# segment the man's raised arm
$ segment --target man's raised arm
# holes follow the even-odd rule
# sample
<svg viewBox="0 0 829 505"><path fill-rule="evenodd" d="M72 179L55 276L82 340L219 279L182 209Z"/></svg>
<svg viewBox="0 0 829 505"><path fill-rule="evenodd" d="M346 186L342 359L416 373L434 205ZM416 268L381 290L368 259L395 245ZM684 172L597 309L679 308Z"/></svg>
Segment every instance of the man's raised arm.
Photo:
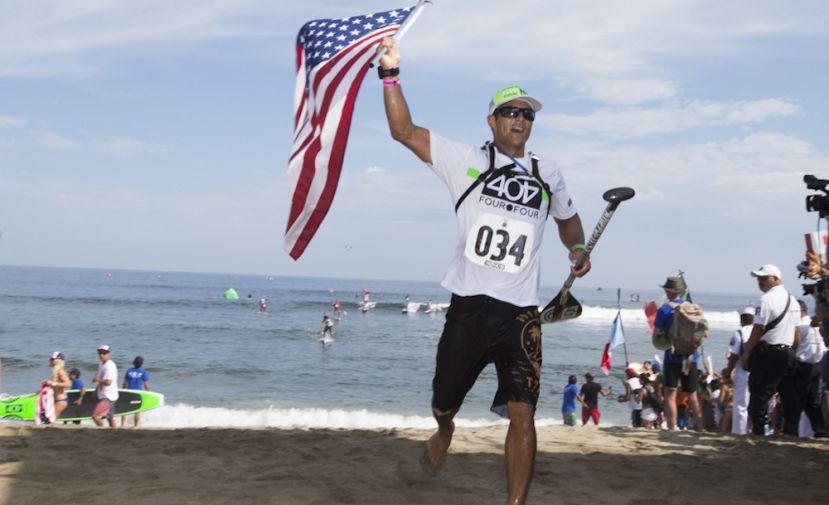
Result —
<svg viewBox="0 0 829 505"><path fill-rule="evenodd" d="M392 138L400 142L408 148L424 162L431 164L430 141L429 131L414 124L407 104L401 90L399 77L393 69L399 69L400 56L395 43L391 37L385 37L379 47L388 49L379 61L381 72L396 74L383 77L384 97L385 108Z"/></svg>

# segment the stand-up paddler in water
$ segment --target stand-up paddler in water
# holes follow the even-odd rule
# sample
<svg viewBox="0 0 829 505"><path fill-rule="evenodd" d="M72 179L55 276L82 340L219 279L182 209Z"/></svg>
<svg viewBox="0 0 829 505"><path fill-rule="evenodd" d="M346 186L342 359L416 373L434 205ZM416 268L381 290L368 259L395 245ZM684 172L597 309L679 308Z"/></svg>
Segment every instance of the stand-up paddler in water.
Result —
<svg viewBox="0 0 829 505"><path fill-rule="evenodd" d="M392 137L407 147L443 180L456 204L459 238L453 259L441 284L453 293L439 344L433 383L432 411L439 428L427 442L420 462L424 473L432 476L440 469L450 445L454 429L453 419L479 374L488 363L495 363L499 384L491 409L510 420L505 446L508 504L524 504L533 472L536 449L535 412L539 391L542 360L538 297L540 278L540 248L548 215L553 217L561 241L567 249L572 272L580 278L591 269L587 260L576 270L573 266L584 246L584 230L560 171L550 159L533 156L525 147L541 102L517 86L510 86L494 93L486 117L494 139L482 147L451 141L414 124L401 88L398 50L392 38L385 38L380 46L388 51L380 58L379 76L383 81L384 104ZM406 463L401 461L401 477L407 478Z"/></svg>

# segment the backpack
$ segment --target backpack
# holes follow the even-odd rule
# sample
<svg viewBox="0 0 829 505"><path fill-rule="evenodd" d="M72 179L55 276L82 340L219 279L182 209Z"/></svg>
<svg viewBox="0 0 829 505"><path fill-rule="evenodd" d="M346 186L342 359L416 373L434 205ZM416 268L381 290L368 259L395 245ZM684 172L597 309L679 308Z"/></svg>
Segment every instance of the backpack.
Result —
<svg viewBox="0 0 829 505"><path fill-rule="evenodd" d="M704 340L708 335L708 324L702 309L699 305L687 301L679 304L670 301L669 304L673 309L673 320L668 335L670 342L671 351L686 356L693 354L702 344Z"/></svg>

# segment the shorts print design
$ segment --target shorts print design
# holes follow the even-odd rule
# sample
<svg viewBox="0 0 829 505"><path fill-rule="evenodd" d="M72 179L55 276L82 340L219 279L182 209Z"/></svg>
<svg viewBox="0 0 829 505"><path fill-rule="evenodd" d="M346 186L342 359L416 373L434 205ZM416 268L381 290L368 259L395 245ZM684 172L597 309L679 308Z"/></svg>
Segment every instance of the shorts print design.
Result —
<svg viewBox="0 0 829 505"><path fill-rule="evenodd" d="M541 359L541 332L539 314L537 310L530 310L519 315L516 319L523 324L520 332L521 346L526 358L525 362L519 362L512 372L514 380L524 382L523 387L537 400L540 389Z"/></svg>

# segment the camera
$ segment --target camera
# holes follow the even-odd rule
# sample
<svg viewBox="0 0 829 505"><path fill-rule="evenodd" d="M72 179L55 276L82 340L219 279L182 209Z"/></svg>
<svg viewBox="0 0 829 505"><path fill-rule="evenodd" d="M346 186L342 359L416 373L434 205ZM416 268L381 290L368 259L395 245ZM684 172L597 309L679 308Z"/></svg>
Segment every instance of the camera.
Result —
<svg viewBox="0 0 829 505"><path fill-rule="evenodd" d="M802 284L803 292L804 296L810 295L822 298L824 297L824 280L822 279L817 282L812 284Z"/></svg>
<svg viewBox="0 0 829 505"><path fill-rule="evenodd" d="M829 191L826 189L829 184L829 180L816 178L814 175L804 175L803 182L807 184L807 189L824 192L824 195L810 195L806 197L806 208L808 212L819 212L819 217L826 217L829 213Z"/></svg>

